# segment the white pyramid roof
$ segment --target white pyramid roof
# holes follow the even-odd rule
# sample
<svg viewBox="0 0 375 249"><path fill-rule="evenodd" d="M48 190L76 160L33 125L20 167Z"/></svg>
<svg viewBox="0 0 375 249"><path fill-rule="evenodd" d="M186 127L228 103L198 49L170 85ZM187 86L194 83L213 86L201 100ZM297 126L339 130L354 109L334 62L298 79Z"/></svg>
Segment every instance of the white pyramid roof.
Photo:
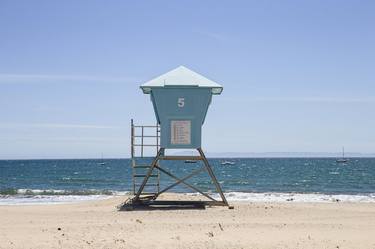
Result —
<svg viewBox="0 0 375 249"><path fill-rule="evenodd" d="M172 70L149 81L145 83L140 86L145 94L149 94L152 88L156 88L168 86L193 86L207 88L211 88L213 94L221 94L223 87L217 83L183 66L180 66Z"/></svg>

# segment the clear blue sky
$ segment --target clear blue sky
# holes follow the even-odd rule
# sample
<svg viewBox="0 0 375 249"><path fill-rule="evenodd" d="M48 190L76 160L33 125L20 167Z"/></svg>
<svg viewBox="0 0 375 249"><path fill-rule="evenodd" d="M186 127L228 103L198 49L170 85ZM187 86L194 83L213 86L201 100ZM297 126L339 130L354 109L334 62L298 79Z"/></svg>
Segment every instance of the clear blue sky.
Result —
<svg viewBox="0 0 375 249"><path fill-rule="evenodd" d="M102 152L108 157L129 157L129 124L132 117L139 123L154 123L155 118L148 96L143 95L139 87L141 83L180 65L184 65L224 85L223 95L214 97L203 130L203 148L209 152L331 152L340 151L343 145L351 152L375 153L375 1L146 1L25 1L1 0L0 5L0 158L76 158L99 157Z"/></svg>

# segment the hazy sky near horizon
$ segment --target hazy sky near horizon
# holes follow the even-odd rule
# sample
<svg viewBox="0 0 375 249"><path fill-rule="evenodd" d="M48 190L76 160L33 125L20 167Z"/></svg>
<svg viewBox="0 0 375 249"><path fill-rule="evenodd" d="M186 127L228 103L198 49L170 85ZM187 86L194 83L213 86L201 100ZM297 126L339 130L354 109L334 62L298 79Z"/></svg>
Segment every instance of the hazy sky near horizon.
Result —
<svg viewBox="0 0 375 249"><path fill-rule="evenodd" d="M129 157L130 118L141 124L154 124L155 119L149 96L143 95L139 88L140 84L178 66L183 65L224 85L223 95L214 97L203 128L203 146L207 152L339 152L342 146L351 152L375 153L375 1L115 1L21 1L1 0L0 5L0 158L79 158L100 157L101 152L106 157Z"/></svg>

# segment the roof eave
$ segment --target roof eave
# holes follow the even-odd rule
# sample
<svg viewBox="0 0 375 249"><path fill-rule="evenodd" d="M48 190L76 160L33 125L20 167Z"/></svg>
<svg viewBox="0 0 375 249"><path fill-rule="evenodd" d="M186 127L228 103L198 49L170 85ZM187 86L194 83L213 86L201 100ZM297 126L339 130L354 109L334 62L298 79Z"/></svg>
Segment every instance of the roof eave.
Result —
<svg viewBox="0 0 375 249"><path fill-rule="evenodd" d="M143 85L139 87L142 89L142 90L144 94L150 94L153 88L166 88L162 86L147 86ZM223 89L223 87L221 86L213 87L209 86L207 87L198 87L201 88L210 88L213 95L219 95L222 93ZM171 86L173 85L167 87L170 88L190 88L193 86L187 86L179 85ZM194 89L196 87L195 85Z"/></svg>

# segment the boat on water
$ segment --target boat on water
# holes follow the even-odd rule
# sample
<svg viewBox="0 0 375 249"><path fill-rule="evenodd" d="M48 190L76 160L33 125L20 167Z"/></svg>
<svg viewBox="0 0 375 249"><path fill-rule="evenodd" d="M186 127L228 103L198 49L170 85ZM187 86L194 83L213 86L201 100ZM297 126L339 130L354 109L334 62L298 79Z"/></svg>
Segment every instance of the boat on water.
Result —
<svg viewBox="0 0 375 249"><path fill-rule="evenodd" d="M228 161L223 161L222 160L221 165L234 165L235 163L236 162Z"/></svg>
<svg viewBox="0 0 375 249"><path fill-rule="evenodd" d="M103 158L103 154L101 154L101 161L97 164L100 165L106 165L106 163Z"/></svg>
<svg viewBox="0 0 375 249"><path fill-rule="evenodd" d="M191 159L187 159L183 162L188 163L197 163L197 160ZM191 157L193 157L193 152L191 152Z"/></svg>
<svg viewBox="0 0 375 249"><path fill-rule="evenodd" d="M336 163L345 163L349 161L347 160L349 159L345 158L345 151L343 146L342 151L342 158L340 158L336 159Z"/></svg>

